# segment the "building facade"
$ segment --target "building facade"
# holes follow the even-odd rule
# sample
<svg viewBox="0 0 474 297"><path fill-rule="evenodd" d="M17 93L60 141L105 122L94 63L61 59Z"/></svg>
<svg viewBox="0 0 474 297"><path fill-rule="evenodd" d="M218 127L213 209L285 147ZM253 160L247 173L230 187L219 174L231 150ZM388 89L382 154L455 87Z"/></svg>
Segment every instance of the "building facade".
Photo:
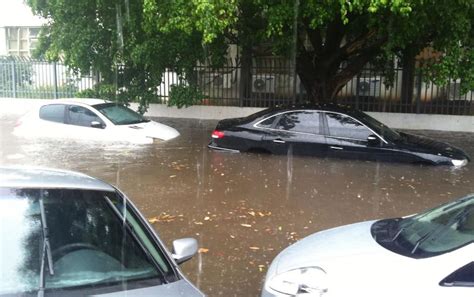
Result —
<svg viewBox="0 0 474 297"><path fill-rule="evenodd" d="M46 23L46 20L34 15L29 6L25 4L23 0L0 0L0 56L4 55L21 56L30 56L37 45L39 32L42 25Z"/></svg>

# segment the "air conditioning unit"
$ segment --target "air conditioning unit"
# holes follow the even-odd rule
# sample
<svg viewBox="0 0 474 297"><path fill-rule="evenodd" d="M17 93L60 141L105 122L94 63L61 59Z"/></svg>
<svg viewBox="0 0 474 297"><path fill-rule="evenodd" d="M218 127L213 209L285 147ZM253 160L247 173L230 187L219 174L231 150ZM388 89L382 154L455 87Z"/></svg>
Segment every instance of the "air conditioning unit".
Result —
<svg viewBox="0 0 474 297"><path fill-rule="evenodd" d="M380 96L381 86L382 81L379 77L375 77L373 78L360 78L357 84L357 93L359 96L370 97L376 97Z"/></svg>
<svg viewBox="0 0 474 297"><path fill-rule="evenodd" d="M212 87L221 88L227 89L232 87L232 73L211 73L210 76L210 84Z"/></svg>
<svg viewBox="0 0 474 297"><path fill-rule="evenodd" d="M275 93L275 76L271 75L261 74L257 74L259 75L253 75L252 78L252 92L255 93Z"/></svg>

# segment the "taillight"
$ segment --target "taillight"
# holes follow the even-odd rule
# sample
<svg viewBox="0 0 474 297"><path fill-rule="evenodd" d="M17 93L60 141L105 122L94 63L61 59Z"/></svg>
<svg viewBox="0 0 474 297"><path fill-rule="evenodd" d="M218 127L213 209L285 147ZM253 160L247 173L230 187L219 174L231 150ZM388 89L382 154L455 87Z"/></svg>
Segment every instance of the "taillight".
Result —
<svg viewBox="0 0 474 297"><path fill-rule="evenodd" d="M223 138L224 136L224 132L216 130L215 129L212 133L211 137L217 139Z"/></svg>

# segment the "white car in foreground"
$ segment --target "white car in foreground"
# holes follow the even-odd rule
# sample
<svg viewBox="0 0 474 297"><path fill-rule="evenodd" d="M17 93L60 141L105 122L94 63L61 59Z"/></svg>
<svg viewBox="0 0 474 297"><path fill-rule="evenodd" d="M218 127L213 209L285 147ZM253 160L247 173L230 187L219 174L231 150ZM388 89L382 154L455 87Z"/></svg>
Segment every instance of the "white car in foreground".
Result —
<svg viewBox="0 0 474 297"><path fill-rule="evenodd" d="M145 118L141 115L130 109L120 104L98 99L62 99L50 101L37 109L21 118L14 130L13 134L17 136L28 137L44 137L69 138L89 140L129 142L140 144L153 143L155 139L166 141L174 138L180 135L178 131L173 128Z"/></svg>
<svg viewBox="0 0 474 297"><path fill-rule="evenodd" d="M474 193L453 202L445 204L421 214L404 218L390 219L358 223L319 232L305 238L284 250L274 259L267 273L262 296L374 296L409 296L470 297L474 296Z"/></svg>

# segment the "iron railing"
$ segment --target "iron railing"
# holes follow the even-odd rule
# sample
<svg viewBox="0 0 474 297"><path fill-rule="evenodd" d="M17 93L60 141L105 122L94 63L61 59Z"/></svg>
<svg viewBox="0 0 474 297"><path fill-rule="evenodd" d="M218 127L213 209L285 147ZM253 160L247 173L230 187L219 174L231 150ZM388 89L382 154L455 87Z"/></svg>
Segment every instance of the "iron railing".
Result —
<svg viewBox="0 0 474 297"><path fill-rule="evenodd" d="M265 107L306 101L308 98L305 90L288 59L271 57L267 58L254 58L251 66L244 70L238 60L228 60L223 66L217 67L202 64L195 66L194 80L203 96L202 105ZM474 115L474 91L461 92L460 81L454 80L443 86L424 81L422 70L417 70L411 90L402 92L402 69L395 68L391 86L387 83L386 78L374 69L366 68L353 78L341 89L336 98L337 103L348 104L365 111L466 115ZM33 98L50 98L73 97L79 92L93 87L99 79L92 75L82 75L73 72L61 62L53 63L23 58L0 57L0 97ZM157 87L155 103L167 103L172 85L183 83L176 73L167 70L163 75L162 83Z"/></svg>
<svg viewBox="0 0 474 297"><path fill-rule="evenodd" d="M97 83L97 78L88 74L86 75L73 72L61 62L49 62L31 59L26 57L10 56L4 56L0 58L0 97L19 98L28 98L51 99L69 97L73 97L79 92L93 87Z"/></svg>

